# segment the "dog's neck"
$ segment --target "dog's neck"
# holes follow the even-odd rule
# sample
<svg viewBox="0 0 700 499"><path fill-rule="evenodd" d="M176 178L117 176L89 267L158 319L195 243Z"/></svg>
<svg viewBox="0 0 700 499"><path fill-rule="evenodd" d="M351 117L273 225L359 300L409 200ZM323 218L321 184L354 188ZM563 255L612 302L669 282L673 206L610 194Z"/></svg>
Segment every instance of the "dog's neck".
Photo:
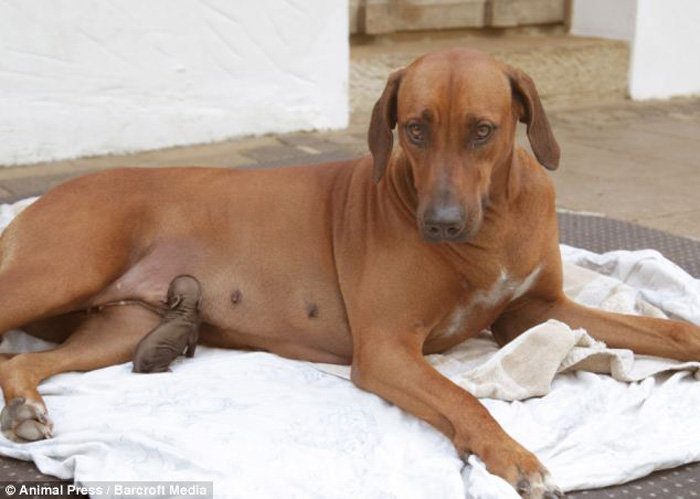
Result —
<svg viewBox="0 0 700 499"><path fill-rule="evenodd" d="M418 199L416 190L414 184L411 166L402 149L399 147L394 150L382 181L384 184L385 193L393 203L397 205L399 209L415 221L418 207Z"/></svg>
<svg viewBox="0 0 700 499"><path fill-rule="evenodd" d="M491 176L491 183L489 191L489 195L492 205L497 206L507 206L510 201L514 201L517 197L520 190L521 174L515 149L515 144L509 150L508 154L504 158L499 164L495 166Z"/></svg>

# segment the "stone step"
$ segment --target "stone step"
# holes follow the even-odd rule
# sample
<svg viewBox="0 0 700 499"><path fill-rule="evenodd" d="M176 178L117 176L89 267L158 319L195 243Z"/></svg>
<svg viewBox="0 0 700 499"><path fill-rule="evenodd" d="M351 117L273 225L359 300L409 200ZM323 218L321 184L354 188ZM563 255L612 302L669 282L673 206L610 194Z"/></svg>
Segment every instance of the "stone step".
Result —
<svg viewBox="0 0 700 499"><path fill-rule="evenodd" d="M427 52L455 46L471 47L490 53L497 59L522 69L534 79L545 107L551 109L582 106L619 101L627 99L629 56L629 45L622 41L573 36L562 34L531 35L523 34L502 36L494 35L479 35L447 36L436 34L434 38L429 37L405 40L374 40L362 43L354 42L351 48L350 87L351 125L358 128L368 123L372 107L382 91L389 73L405 66L417 57Z"/></svg>

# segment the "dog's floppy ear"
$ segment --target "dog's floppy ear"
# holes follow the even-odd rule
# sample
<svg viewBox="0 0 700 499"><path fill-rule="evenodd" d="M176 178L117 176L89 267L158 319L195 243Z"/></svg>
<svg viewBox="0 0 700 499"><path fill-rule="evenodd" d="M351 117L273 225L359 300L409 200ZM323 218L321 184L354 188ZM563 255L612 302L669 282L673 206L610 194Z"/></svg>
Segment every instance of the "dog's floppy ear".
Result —
<svg viewBox="0 0 700 499"><path fill-rule="evenodd" d="M514 96L522 105L522 111L519 116L520 121L527 124L527 134L533 151L538 161L549 170L554 170L558 168L560 160L560 148L553 134L547 117L545 113L533 80L525 73L517 69L507 66L506 73L510 80Z"/></svg>
<svg viewBox="0 0 700 499"><path fill-rule="evenodd" d="M368 133L368 140L369 148L373 157L373 182L378 182L382 177L388 164L393 148L393 130L397 122L397 96L400 83L405 73L404 68L391 74L388 79L384 90L381 96L374 106Z"/></svg>

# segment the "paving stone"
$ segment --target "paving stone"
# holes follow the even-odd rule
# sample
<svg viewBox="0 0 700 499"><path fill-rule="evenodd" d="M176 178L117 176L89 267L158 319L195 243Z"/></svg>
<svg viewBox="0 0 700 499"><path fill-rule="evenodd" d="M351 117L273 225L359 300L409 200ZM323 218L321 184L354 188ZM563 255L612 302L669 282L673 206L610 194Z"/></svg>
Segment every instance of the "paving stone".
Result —
<svg viewBox="0 0 700 499"><path fill-rule="evenodd" d="M631 130L638 130L643 132L657 134L661 136L692 141L697 145L700 140L700 113L697 114L697 121L695 114L686 114L674 113L662 119L648 120L639 120L632 123L629 126Z"/></svg>
<svg viewBox="0 0 700 499"><path fill-rule="evenodd" d="M230 142L169 149L165 151L155 151L123 157L118 161L124 166L146 166L150 167L177 166L233 167L250 163L253 159L240 153L236 145Z"/></svg>
<svg viewBox="0 0 700 499"><path fill-rule="evenodd" d="M267 146L246 150L246 156L247 156L258 162L280 161L287 160L293 161L296 159L301 159L313 155L306 151L296 148L295 146L285 145L280 142L276 145Z"/></svg>
<svg viewBox="0 0 700 499"><path fill-rule="evenodd" d="M552 121L564 120L570 123L577 123L586 124L591 116L596 116L600 119L614 125L621 122L632 122L654 118L670 117L674 114L683 114L700 118L700 98L678 98L670 100L659 100L636 102L626 100L621 102L605 104L589 105L585 107L574 106L558 109L549 109L549 114ZM626 119L621 113L627 114Z"/></svg>
<svg viewBox="0 0 700 499"><path fill-rule="evenodd" d="M11 199L14 195L12 192L5 188L0 185L0 202L7 202L6 199Z"/></svg>
<svg viewBox="0 0 700 499"><path fill-rule="evenodd" d="M10 166L0 167L0 182L9 179L23 178L64 173L70 173L78 171L84 168L73 160L64 160L60 161L31 165L15 166ZM90 163L88 168L96 169L95 163Z"/></svg>
<svg viewBox="0 0 700 499"><path fill-rule="evenodd" d="M327 140L328 136L321 134L305 133L303 134L292 134L280 136L278 140L284 145L293 147L302 152L313 155L316 154L333 152L338 150L339 143Z"/></svg>
<svg viewBox="0 0 700 499"><path fill-rule="evenodd" d="M574 210L602 212L611 217L633 222L652 217L667 216L674 213L686 212L699 205L699 201L690 196L678 194L677 190L662 186L652 180L644 181L640 180L603 178L579 172L558 171L553 177L557 192L557 199L560 206Z"/></svg>
<svg viewBox="0 0 700 499"><path fill-rule="evenodd" d="M366 132L360 133L352 133L348 131L329 133L323 135L324 140L329 143L341 146L346 146L348 145L353 146L358 144L367 145L367 141Z"/></svg>
<svg viewBox="0 0 700 499"><path fill-rule="evenodd" d="M365 154L359 154L347 151L339 151L331 153L323 153L316 155L311 155L300 158L298 157L292 160L284 159L286 160L272 160L253 163L244 166L241 168L260 168L277 167L294 166L302 164L319 164L327 162L333 162L344 161L357 158L362 156Z"/></svg>
<svg viewBox="0 0 700 499"><path fill-rule="evenodd" d="M82 170L68 173L64 173L52 175L45 175L39 176L4 180L0 182L1 188L9 194L3 195L2 202L12 202L29 197L43 194L50 189L68 180L91 172Z"/></svg>
<svg viewBox="0 0 700 499"><path fill-rule="evenodd" d="M641 217L637 219L637 223L646 226L654 228L700 240L700 209L692 209L692 210L681 212L677 212L665 215L649 217Z"/></svg>
<svg viewBox="0 0 700 499"><path fill-rule="evenodd" d="M552 174L555 177L564 172L578 172L596 176L602 179L613 179L626 180L630 183L637 185L645 182L654 183L661 177L674 177L685 174L698 173L698 165L690 162L666 161L661 162L657 159L640 154L633 155L619 151L613 151L598 147L594 143L582 142L567 138L559 139L561 150L561 168Z"/></svg>

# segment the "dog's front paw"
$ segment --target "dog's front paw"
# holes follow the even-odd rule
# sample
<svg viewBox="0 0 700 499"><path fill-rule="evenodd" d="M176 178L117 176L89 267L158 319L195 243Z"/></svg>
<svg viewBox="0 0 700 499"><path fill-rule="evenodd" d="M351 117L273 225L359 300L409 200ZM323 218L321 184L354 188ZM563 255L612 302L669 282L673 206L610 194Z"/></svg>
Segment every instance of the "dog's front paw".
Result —
<svg viewBox="0 0 700 499"><path fill-rule="evenodd" d="M540 462L535 455L525 449L514 441L510 440L503 445L493 445L488 447L480 457L484 462L489 472L503 478L513 486L521 497L528 499L557 499L566 497L562 491L557 487L548 471Z"/></svg>
<svg viewBox="0 0 700 499"><path fill-rule="evenodd" d="M557 487L548 471L543 471L532 473L528 476L522 475L515 485L516 490L522 498L535 499L560 499L565 497L564 493Z"/></svg>
<svg viewBox="0 0 700 499"><path fill-rule="evenodd" d="M51 438L53 435L53 425L43 404L39 402L25 399L24 397L19 397L12 400L5 406L0 414L0 429L5 437L14 442L28 442Z"/></svg>

